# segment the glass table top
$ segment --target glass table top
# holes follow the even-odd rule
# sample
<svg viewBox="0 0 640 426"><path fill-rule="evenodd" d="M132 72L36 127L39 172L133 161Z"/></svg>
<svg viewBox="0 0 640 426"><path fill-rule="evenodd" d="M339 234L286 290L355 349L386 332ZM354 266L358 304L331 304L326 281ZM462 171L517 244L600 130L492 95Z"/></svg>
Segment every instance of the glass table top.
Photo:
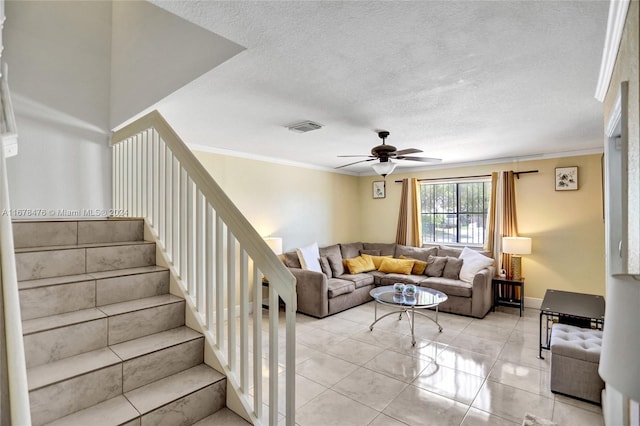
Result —
<svg viewBox="0 0 640 426"><path fill-rule="evenodd" d="M383 286L371 290L370 295L377 301L381 303L393 305L422 308L437 306L448 299L447 295L439 291L433 289L420 287L416 286L416 293L413 297L402 294L396 294L393 286Z"/></svg>

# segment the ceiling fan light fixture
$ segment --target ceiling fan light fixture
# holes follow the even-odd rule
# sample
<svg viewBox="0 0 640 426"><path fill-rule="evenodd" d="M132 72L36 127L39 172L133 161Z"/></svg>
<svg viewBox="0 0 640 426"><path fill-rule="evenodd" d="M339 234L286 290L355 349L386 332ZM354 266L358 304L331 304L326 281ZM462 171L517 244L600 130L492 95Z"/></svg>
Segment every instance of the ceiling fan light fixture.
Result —
<svg viewBox="0 0 640 426"><path fill-rule="evenodd" d="M385 162L373 163L372 167L376 173L384 177L385 177L390 174L394 171L398 163L394 163L390 160L389 160Z"/></svg>

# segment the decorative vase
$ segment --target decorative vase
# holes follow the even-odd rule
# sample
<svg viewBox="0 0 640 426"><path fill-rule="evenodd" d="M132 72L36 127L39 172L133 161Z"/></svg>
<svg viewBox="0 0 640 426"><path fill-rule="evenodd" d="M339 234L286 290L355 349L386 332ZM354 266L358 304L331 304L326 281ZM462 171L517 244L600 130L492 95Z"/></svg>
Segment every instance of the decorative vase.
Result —
<svg viewBox="0 0 640 426"><path fill-rule="evenodd" d="M408 297L415 297L416 289L415 285L409 284L404 287L404 295Z"/></svg>
<svg viewBox="0 0 640 426"><path fill-rule="evenodd" d="M397 295L398 294L402 295L405 288L405 285L402 283L395 283L393 287L394 287L394 291Z"/></svg>

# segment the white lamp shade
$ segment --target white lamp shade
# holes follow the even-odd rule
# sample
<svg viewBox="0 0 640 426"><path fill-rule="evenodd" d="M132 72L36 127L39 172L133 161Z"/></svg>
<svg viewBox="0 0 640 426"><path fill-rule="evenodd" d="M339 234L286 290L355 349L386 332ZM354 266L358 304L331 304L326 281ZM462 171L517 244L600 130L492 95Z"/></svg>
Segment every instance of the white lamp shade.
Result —
<svg viewBox="0 0 640 426"><path fill-rule="evenodd" d="M383 162L373 163L372 167L377 174L384 176L391 174L394 170L396 168L397 164L392 162L390 159L389 161Z"/></svg>
<svg viewBox="0 0 640 426"><path fill-rule="evenodd" d="M282 246L283 241L282 238L278 237L264 237L263 239L275 254L278 255L282 254L283 250L283 244Z"/></svg>
<svg viewBox="0 0 640 426"><path fill-rule="evenodd" d="M518 255L523 254L531 254L531 238L525 237L503 237L502 242L502 252L508 254L514 254Z"/></svg>

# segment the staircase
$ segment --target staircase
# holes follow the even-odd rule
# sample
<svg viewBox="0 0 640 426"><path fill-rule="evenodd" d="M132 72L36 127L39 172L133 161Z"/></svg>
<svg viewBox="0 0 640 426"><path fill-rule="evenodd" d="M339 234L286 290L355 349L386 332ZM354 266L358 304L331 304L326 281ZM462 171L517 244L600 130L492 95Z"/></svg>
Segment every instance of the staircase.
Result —
<svg viewBox="0 0 640 426"><path fill-rule="evenodd" d="M156 265L156 244L143 240L144 221L122 220L14 222L13 227L31 414L33 425L182 425L247 424L226 408L227 378L204 363L204 336L185 326L185 300L169 293L170 270Z"/></svg>

